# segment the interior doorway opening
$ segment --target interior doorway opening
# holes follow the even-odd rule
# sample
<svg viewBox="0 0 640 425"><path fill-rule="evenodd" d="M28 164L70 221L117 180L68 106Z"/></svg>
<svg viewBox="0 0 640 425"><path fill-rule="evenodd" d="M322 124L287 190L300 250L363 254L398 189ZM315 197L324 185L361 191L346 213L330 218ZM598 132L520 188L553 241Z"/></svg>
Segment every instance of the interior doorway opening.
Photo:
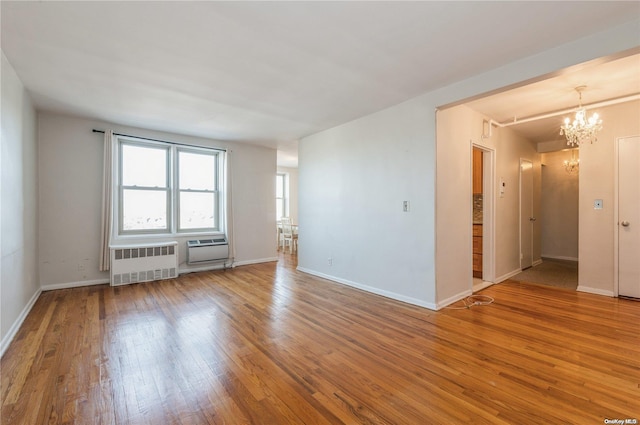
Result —
<svg viewBox="0 0 640 425"><path fill-rule="evenodd" d="M477 292L493 284L495 280L495 260L494 237L495 216L494 211L495 205L494 200L495 176L495 150L478 144L472 144L472 223L473 255L472 292Z"/></svg>
<svg viewBox="0 0 640 425"><path fill-rule="evenodd" d="M522 267L523 271L511 278L514 280L551 286L577 291L578 283L579 219L579 151L575 149L566 149L541 153L541 205L538 218L535 223L540 226L541 254L539 261L533 261L532 268ZM576 161L576 166L571 166L572 161ZM527 217L522 215L522 221Z"/></svg>
<svg viewBox="0 0 640 425"><path fill-rule="evenodd" d="M520 269L523 270L527 269L534 265L534 252L533 248L534 234L533 227L537 218L534 213L533 189L533 162L527 159L520 158L520 172L519 176L520 184L520 255Z"/></svg>

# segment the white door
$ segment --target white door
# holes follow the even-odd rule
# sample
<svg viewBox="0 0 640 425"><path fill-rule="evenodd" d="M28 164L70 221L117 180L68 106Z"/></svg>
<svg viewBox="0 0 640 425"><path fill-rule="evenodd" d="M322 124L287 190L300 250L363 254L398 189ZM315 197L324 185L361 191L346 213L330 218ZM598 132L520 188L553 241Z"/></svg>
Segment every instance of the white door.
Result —
<svg viewBox="0 0 640 425"><path fill-rule="evenodd" d="M618 138L618 295L627 296L640 298L640 137Z"/></svg>
<svg viewBox="0 0 640 425"><path fill-rule="evenodd" d="M533 224L536 219L533 215L533 164L530 160L520 159L520 247L521 269L525 269L532 266L533 260Z"/></svg>

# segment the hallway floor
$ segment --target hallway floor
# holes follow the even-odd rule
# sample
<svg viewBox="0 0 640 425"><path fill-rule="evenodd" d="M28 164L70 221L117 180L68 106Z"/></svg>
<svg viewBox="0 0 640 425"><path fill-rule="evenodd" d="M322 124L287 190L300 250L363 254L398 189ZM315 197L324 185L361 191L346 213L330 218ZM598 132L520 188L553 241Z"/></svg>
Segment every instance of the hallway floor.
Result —
<svg viewBox="0 0 640 425"><path fill-rule="evenodd" d="M578 285L578 261L561 260L548 258L542 258L542 263L536 266L529 268L510 278L512 280L540 284L573 290L576 290Z"/></svg>

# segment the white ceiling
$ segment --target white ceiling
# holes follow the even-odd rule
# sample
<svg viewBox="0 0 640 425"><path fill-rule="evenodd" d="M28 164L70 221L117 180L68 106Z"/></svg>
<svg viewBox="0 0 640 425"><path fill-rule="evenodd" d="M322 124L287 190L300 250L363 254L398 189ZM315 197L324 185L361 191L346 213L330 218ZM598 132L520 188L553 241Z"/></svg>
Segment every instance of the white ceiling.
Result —
<svg viewBox="0 0 640 425"><path fill-rule="evenodd" d="M587 107L589 114L598 111L598 106L591 108L587 106L610 100L624 100L632 95L640 95L640 54L637 54L606 62L597 61L567 70L556 76L466 103L469 107L490 117L499 123L506 124L534 142L547 142L565 139L558 133L564 117L572 117L571 109L576 109L579 101L579 96L575 89L580 86L587 86L582 92L582 104ZM518 124L518 121L548 115L552 115L546 118ZM554 116L553 113L563 111L568 111Z"/></svg>
<svg viewBox="0 0 640 425"><path fill-rule="evenodd" d="M134 126L222 140L255 143L279 149L279 164L295 165L297 139L394 105L420 94L605 29L636 19L640 11L640 2L307 2L0 2L2 49L33 98L36 107ZM498 120L532 112L527 109L498 108L512 101L492 105L477 103L473 107L489 112ZM573 81L567 80L550 95L571 106ZM548 101L549 93L540 99L545 109L559 106Z"/></svg>

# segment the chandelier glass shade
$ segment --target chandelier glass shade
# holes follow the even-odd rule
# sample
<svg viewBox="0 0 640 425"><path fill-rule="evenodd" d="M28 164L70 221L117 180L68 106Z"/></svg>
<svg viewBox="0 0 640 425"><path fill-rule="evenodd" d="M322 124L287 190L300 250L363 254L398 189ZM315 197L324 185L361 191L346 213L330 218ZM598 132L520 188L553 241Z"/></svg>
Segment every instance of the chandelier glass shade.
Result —
<svg viewBox="0 0 640 425"><path fill-rule="evenodd" d="M577 146L582 143L589 141L591 143L597 141L597 134L602 128L602 121L597 113L595 113L590 117L587 118L587 111L582 105L582 92L587 86L580 86L575 89L579 95L579 105L574 118L573 122L567 117L560 129L560 134L565 136L567 140L567 145L572 146Z"/></svg>
<svg viewBox="0 0 640 425"><path fill-rule="evenodd" d="M576 173L576 175L579 171L579 158L576 158L575 153L575 149L572 150L572 155L570 160L564 160L563 164L565 169L568 174L572 174Z"/></svg>

